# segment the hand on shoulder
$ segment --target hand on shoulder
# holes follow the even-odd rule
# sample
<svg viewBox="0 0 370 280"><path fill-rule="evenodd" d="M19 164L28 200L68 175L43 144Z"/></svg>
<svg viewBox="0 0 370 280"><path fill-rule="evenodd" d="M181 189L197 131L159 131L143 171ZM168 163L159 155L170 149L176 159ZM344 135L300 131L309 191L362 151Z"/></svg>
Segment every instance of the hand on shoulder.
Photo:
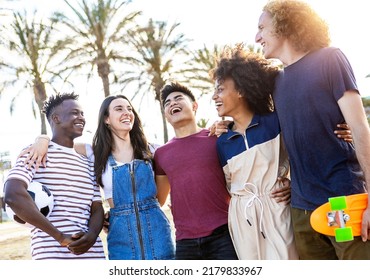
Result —
<svg viewBox="0 0 370 280"><path fill-rule="evenodd" d="M208 128L210 132L209 132L208 136L212 136L216 135L218 137L222 135L222 134L227 132L228 130L228 125L233 121L227 120L218 120L220 121L216 121L211 125L212 126Z"/></svg>

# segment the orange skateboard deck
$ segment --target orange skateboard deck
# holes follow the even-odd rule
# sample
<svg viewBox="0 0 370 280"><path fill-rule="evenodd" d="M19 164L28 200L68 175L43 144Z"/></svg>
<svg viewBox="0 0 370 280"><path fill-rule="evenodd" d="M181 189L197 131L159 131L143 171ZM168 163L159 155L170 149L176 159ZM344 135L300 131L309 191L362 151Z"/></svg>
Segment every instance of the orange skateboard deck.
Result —
<svg viewBox="0 0 370 280"><path fill-rule="evenodd" d="M361 236L361 224L363 211L366 209L368 200L368 194L366 193L352 195L329 198L329 202L322 205L313 211L310 218L310 223L314 230L320 233L331 236L335 236L337 242L352 241L354 236Z"/></svg>

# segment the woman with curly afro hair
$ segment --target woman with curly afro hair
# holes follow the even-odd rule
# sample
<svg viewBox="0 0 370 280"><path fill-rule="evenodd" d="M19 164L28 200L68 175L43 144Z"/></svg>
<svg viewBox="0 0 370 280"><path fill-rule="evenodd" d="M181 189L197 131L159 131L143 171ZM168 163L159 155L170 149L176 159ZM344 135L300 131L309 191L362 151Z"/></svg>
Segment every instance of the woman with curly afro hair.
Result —
<svg viewBox="0 0 370 280"><path fill-rule="evenodd" d="M231 195L229 210L229 223L230 233L239 259L298 259L295 247L289 205L285 202L275 198L275 192L283 187L289 187L289 179L286 178L289 172L289 164L287 154L283 148L279 122L276 114L273 110L273 105L271 96L274 88L274 81L280 69L260 55L244 50L244 46L240 44L233 47L225 47L211 73L216 85L213 97L219 117L229 116L233 121L229 124L227 132L218 137L217 146L218 155L225 174L228 189Z"/></svg>

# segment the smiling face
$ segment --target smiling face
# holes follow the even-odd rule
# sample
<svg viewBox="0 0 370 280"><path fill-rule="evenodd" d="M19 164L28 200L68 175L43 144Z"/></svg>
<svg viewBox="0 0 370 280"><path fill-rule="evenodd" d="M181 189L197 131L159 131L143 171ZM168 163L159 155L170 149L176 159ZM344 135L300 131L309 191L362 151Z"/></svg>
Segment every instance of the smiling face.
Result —
<svg viewBox="0 0 370 280"><path fill-rule="evenodd" d="M110 103L109 108L109 114L105 121L106 124L114 131L118 133L121 132L127 132L131 131L132 127L133 127L135 118L132 107L129 101L123 98L116 98Z"/></svg>
<svg viewBox="0 0 370 280"><path fill-rule="evenodd" d="M283 44L284 38L277 36L274 29L273 20L269 12L263 12L259 19L258 27L258 31L255 37L255 42L261 44L263 53L266 59L276 58L280 59L281 47Z"/></svg>
<svg viewBox="0 0 370 280"><path fill-rule="evenodd" d="M186 94L179 92L171 92L167 97L163 104L164 104L165 117L170 124L174 127L182 123L185 123L191 121L195 121L195 115L197 108L197 103L192 101Z"/></svg>
<svg viewBox="0 0 370 280"><path fill-rule="evenodd" d="M224 80L217 80L215 83L215 92L212 97L215 103L217 112L220 117L228 116L230 117L234 117L234 113L244 102L238 90L236 90L234 80L228 78Z"/></svg>
<svg viewBox="0 0 370 280"><path fill-rule="evenodd" d="M72 139L76 138L82 135L84 128L85 124L85 120L84 113L80 105L76 100L69 99L64 101L60 105L56 107L52 117L55 124L53 127L61 133L52 133L59 135L63 134L68 136Z"/></svg>

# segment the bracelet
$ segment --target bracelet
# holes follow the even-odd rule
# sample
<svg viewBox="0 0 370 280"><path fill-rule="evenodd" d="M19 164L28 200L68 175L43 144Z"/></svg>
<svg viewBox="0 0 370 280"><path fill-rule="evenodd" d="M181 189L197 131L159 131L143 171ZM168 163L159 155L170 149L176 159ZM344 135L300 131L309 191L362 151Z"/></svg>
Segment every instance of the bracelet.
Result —
<svg viewBox="0 0 370 280"><path fill-rule="evenodd" d="M39 139L46 139L49 143L50 139L47 135L42 135L38 136L35 140L36 141Z"/></svg>

